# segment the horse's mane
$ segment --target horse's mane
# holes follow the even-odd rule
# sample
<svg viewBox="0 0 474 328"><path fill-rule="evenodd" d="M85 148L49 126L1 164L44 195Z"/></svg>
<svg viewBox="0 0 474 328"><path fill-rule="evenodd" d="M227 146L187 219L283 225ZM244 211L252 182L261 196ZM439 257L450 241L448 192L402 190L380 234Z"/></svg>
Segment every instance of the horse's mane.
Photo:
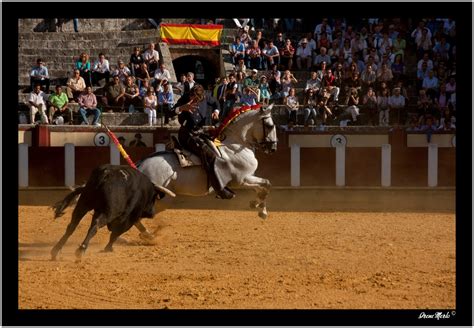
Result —
<svg viewBox="0 0 474 328"><path fill-rule="evenodd" d="M258 104L257 105L249 106L243 106L238 108L234 108L223 120L217 129L213 132L213 137L218 139L221 134L229 125L238 121L245 115L241 115L243 114L253 110L259 109L262 106Z"/></svg>

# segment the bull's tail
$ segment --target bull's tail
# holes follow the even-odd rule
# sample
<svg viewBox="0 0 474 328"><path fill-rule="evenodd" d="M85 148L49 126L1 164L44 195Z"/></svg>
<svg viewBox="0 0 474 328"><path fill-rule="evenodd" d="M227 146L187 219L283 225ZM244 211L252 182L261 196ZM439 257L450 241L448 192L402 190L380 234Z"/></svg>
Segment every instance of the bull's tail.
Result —
<svg viewBox="0 0 474 328"><path fill-rule="evenodd" d="M77 196L81 194L85 186L80 186L67 195L63 200L58 202L51 207L55 210L55 215L54 217L55 219L64 215L64 211Z"/></svg>

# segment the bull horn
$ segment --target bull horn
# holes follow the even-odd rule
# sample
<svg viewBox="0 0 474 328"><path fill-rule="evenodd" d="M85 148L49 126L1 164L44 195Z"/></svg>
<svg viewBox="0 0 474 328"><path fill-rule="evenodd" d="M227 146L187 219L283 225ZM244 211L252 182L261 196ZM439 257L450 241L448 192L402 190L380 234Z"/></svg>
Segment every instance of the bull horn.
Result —
<svg viewBox="0 0 474 328"><path fill-rule="evenodd" d="M176 197L176 194L170 190L162 186L161 186L154 184L157 189L172 197Z"/></svg>

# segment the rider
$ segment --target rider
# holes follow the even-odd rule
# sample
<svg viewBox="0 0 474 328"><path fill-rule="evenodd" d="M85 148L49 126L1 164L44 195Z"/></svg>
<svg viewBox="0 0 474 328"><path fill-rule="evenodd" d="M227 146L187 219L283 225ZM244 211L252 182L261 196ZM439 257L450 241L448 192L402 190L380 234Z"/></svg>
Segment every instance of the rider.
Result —
<svg viewBox="0 0 474 328"><path fill-rule="evenodd" d="M206 142L202 138L202 128L206 122L207 107L208 105L205 96L205 90L201 85L196 84L189 93L184 94L177 102L173 108L179 113L178 120L181 125L178 134L179 141L182 146L192 152L201 157L202 163L208 175L210 183L216 193L216 198L227 199L235 198L235 194L229 189L215 171L216 161L224 161L224 159L218 157ZM218 120L219 116L219 110L215 109L212 113L212 120Z"/></svg>

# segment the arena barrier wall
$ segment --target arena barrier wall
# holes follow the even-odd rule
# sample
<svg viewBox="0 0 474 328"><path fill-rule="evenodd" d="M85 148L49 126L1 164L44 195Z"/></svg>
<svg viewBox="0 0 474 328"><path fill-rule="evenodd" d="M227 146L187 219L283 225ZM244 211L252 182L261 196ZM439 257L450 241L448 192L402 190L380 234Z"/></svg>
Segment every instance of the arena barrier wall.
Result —
<svg viewBox="0 0 474 328"><path fill-rule="evenodd" d="M301 132L279 132L278 150L272 154L256 153L259 165L256 175L270 179L274 186L289 187L429 187L456 187L456 157L455 134L437 134L432 136L432 143L427 143L425 134L415 133L407 133L401 130L376 130L369 132L337 130L313 133ZM92 127L77 128L73 131L60 127L41 127L35 130L19 131L19 187L48 187L71 186L84 183L93 169L103 163L126 164L115 146L101 129ZM114 128L115 135L126 139L125 148L134 162L156 150L164 150L172 135L177 132L164 129L139 129L135 128ZM134 137L138 130L146 147L128 147L129 143Z"/></svg>
<svg viewBox="0 0 474 328"><path fill-rule="evenodd" d="M349 211L366 212L442 212L455 213L455 188L444 187L432 188L407 188L393 187L389 188L375 187L364 188L360 187L300 187L296 188L290 187L273 187L269 195L267 205L271 217L271 211L292 211L345 212ZM202 209L243 210L254 211L249 208L249 201L255 200L255 192L251 190L236 189L237 197L231 200L218 200L212 195L201 197L180 196L173 201L172 209ZM40 206L49 206L62 199L70 192L69 188L46 187L40 188L19 188L19 205ZM257 219L257 211L254 215Z"/></svg>

